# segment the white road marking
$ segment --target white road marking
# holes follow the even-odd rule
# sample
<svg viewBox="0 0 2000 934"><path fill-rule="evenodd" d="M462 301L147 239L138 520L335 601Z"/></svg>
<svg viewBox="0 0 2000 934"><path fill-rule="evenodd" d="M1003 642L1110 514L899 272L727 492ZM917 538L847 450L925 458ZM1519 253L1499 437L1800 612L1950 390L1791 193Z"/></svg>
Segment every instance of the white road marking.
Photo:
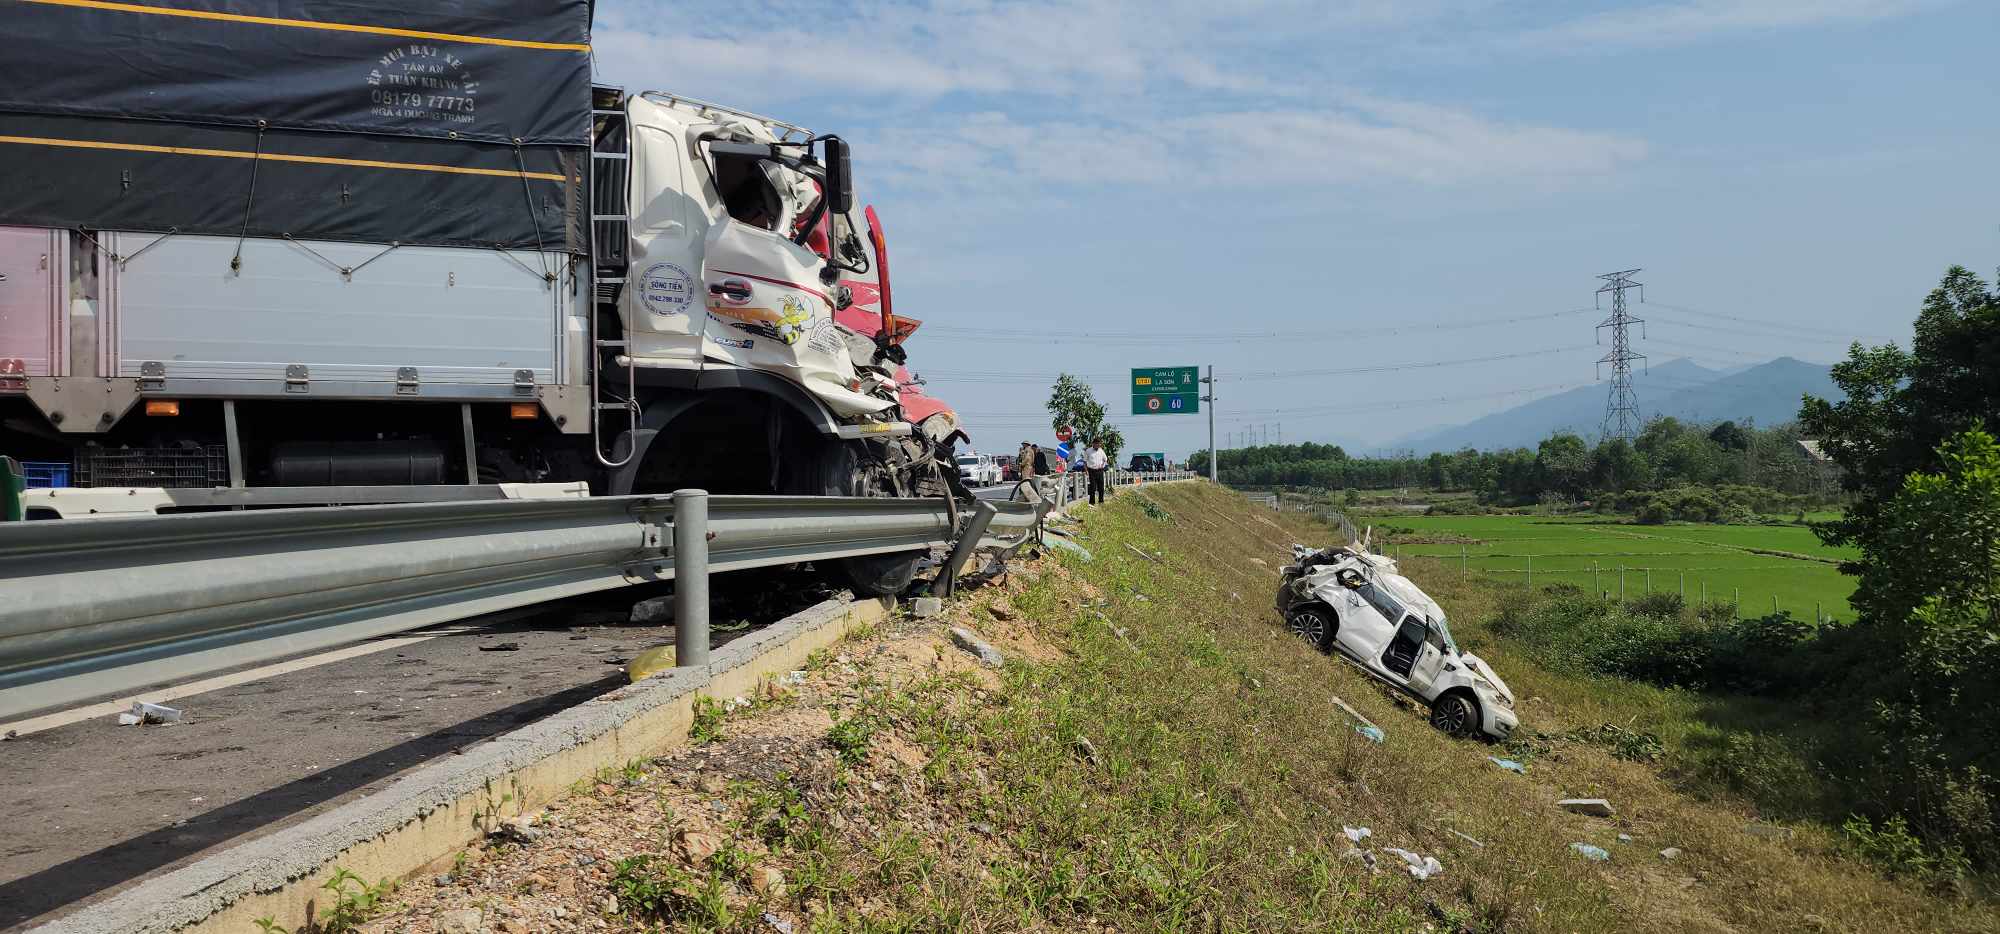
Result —
<svg viewBox="0 0 2000 934"><path fill-rule="evenodd" d="M135 701L162 703L176 698L196 695L422 642L438 636L480 630L482 626L460 626L425 630L420 634L360 643L322 653L178 685L171 685L140 695L59 711L12 723L0 724L0 736L11 732L18 736L46 730L98 717L115 715L129 710Z"/></svg>

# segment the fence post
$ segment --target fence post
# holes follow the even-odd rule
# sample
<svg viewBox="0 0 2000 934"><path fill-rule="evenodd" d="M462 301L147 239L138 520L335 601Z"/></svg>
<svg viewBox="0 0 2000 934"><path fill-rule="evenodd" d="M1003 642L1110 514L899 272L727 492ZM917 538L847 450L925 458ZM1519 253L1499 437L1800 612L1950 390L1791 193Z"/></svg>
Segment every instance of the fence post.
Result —
<svg viewBox="0 0 2000 934"><path fill-rule="evenodd" d="M1533 555L1525 555L1525 562L1524 580L1530 586L1532 586L1532 576L1533 572L1532 567L1532 561Z"/></svg>
<svg viewBox="0 0 2000 934"><path fill-rule="evenodd" d="M1684 602L1685 596L1685 572L1683 570L1679 572L1679 595Z"/></svg>
<svg viewBox="0 0 2000 934"><path fill-rule="evenodd" d="M1706 584L1705 579L1699 580L1700 596L1700 603L1705 606L1708 602L1706 594Z"/></svg>
<svg viewBox="0 0 2000 934"><path fill-rule="evenodd" d="M1464 577L1469 574L1469 562L1466 545L1461 543L1461 576Z"/></svg>
<svg viewBox="0 0 2000 934"><path fill-rule="evenodd" d="M1600 601L1604 595L1601 585L1598 562L1593 559L1593 593L1596 593Z"/></svg>
<svg viewBox="0 0 2000 934"><path fill-rule="evenodd" d="M1651 594L1651 567L1644 568L1645 591L1647 594Z"/></svg>
<svg viewBox="0 0 2000 934"><path fill-rule="evenodd" d="M674 602L676 637L676 665L682 667L707 666L709 657L708 505L708 492L696 489L684 489L673 492L673 516Z"/></svg>
<svg viewBox="0 0 2000 934"><path fill-rule="evenodd" d="M1778 598L1775 592L1772 596L1772 614L1775 615L1779 612Z"/></svg>
<svg viewBox="0 0 2000 934"><path fill-rule="evenodd" d="M1619 571L1619 582L1618 593L1620 601L1625 600L1625 577L1626 567L1621 564Z"/></svg>
<svg viewBox="0 0 2000 934"><path fill-rule="evenodd" d="M1733 588L1732 607L1732 618L1740 618L1740 609L1741 605L1740 594L1740 587Z"/></svg>
<svg viewBox="0 0 2000 934"><path fill-rule="evenodd" d="M1817 627L1823 623L1822 604L1820 601L1815 601L1815 626Z"/></svg>

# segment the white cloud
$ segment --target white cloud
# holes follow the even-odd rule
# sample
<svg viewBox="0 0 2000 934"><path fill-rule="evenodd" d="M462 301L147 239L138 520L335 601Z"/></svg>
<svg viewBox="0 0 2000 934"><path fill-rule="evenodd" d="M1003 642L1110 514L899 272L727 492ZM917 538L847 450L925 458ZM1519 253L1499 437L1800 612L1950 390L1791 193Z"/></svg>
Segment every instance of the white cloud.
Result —
<svg viewBox="0 0 2000 934"><path fill-rule="evenodd" d="M1443 106L1354 94L1329 74L1340 50L1480 10L1493 0L1238 0L1023 0L852 1L836 8L780 2L602 8L595 42L603 77L791 115L799 106L852 115L844 128L887 181L902 188L957 192L1038 185L1178 185L1213 191L1284 186L1305 189L1367 180L1442 185L1512 179L1552 182L1607 173L1646 154L1644 142L1605 133L1502 121Z"/></svg>
<svg viewBox="0 0 2000 934"><path fill-rule="evenodd" d="M1545 45L1569 43L1606 43L1618 45L1656 45L1688 41L1716 34L1875 21L1904 15L1950 0L1690 0L1686 2L1653 4L1595 14L1518 34L1512 41L1525 45Z"/></svg>

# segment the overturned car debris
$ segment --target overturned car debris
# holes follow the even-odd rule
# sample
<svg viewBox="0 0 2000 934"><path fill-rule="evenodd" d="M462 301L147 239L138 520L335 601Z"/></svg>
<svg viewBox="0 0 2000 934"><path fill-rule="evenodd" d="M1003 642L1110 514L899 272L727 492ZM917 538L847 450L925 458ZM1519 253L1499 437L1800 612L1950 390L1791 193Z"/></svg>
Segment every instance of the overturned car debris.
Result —
<svg viewBox="0 0 2000 934"><path fill-rule="evenodd" d="M1450 734L1505 739L1518 725L1512 692L1481 658L1460 650L1450 634L1443 609L1408 578L1398 574L1395 560L1368 552L1361 543L1322 550L1299 544L1293 545L1293 563L1284 568L1275 606L1290 631L1322 651L1343 654L1369 675L1428 704L1431 724Z"/></svg>

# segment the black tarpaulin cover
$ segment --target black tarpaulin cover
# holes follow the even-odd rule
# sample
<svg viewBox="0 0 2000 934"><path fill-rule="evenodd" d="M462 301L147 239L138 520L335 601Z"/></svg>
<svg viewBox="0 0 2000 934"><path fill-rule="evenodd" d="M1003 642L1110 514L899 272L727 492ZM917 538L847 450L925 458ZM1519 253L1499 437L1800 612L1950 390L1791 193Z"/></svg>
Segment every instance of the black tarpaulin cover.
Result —
<svg viewBox="0 0 2000 934"><path fill-rule="evenodd" d="M0 33L9 41L0 61L0 224L236 234L248 220L249 235L580 250L582 242L576 216L590 132L590 0L150 0L128 3L94 0L8 0L0 3Z"/></svg>

